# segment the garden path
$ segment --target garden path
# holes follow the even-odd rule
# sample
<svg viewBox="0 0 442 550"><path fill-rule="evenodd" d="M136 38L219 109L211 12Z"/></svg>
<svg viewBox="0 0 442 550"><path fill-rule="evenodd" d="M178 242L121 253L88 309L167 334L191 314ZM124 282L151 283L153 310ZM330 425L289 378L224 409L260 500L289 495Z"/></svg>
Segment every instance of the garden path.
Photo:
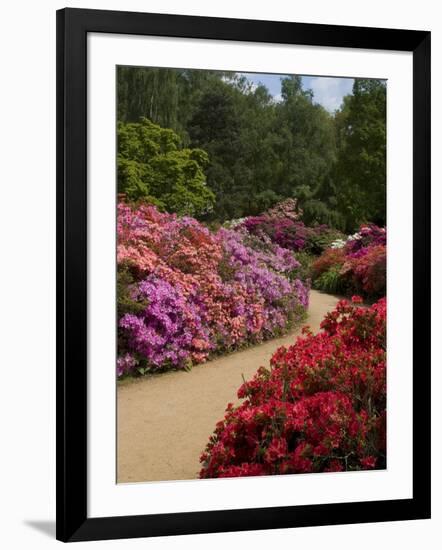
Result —
<svg viewBox="0 0 442 550"><path fill-rule="evenodd" d="M227 402L237 403L236 391L245 379L250 379L261 365L267 366L272 355L280 346L293 344L295 335L300 334L301 326L289 334L242 351L236 352L195 367L189 372L172 372L133 380L119 385L117 393L118 482L129 482L196 479L200 468L199 458L217 421L222 420ZM334 308L338 301L337 297L311 290L307 322L316 333L325 314Z"/></svg>

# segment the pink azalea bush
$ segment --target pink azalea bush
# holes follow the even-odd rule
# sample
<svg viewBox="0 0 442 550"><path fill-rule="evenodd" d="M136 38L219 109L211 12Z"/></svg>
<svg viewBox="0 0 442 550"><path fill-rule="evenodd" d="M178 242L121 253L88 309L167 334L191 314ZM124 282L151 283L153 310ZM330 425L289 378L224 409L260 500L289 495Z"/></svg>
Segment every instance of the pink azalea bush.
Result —
<svg viewBox="0 0 442 550"><path fill-rule="evenodd" d="M153 205L132 206L122 201L118 205L117 236L119 329L117 370L119 376L130 373L155 371L170 368L188 368L194 364L203 362L213 355L229 351L279 335L301 319L308 305L308 287L293 275L299 265L292 252L272 242L267 238L258 238L242 228L234 230L222 228L214 233L193 218L159 212Z"/></svg>

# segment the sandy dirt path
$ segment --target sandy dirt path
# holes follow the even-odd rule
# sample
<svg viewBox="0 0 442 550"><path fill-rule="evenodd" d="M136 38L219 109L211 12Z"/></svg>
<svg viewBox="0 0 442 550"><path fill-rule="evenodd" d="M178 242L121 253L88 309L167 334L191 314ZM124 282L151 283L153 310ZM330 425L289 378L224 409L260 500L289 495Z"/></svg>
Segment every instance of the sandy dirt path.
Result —
<svg viewBox="0 0 442 550"><path fill-rule="evenodd" d="M242 375L249 380L261 365L267 366L272 355L280 346L292 344L296 335L300 333L300 327L287 335L195 367L189 372L172 372L139 379L120 385L117 392L117 455L118 459L117 476L119 483L149 481L196 479L200 468L199 458L217 421L222 420L227 402L237 403L236 391L242 383ZM325 314L334 307L339 298L311 290L308 319L304 323L310 325L313 331L319 330L319 325Z"/></svg>

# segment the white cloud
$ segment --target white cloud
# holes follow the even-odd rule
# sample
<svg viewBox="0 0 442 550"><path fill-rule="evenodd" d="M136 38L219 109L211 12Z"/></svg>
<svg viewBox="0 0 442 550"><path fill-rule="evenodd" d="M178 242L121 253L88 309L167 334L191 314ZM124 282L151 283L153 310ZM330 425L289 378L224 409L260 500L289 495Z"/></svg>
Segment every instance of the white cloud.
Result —
<svg viewBox="0 0 442 550"><path fill-rule="evenodd" d="M331 112L333 112L340 107L344 96L352 92L353 79L336 78L326 77L312 77L309 83L309 86L312 90L314 95L313 100L317 103L321 104L324 108Z"/></svg>

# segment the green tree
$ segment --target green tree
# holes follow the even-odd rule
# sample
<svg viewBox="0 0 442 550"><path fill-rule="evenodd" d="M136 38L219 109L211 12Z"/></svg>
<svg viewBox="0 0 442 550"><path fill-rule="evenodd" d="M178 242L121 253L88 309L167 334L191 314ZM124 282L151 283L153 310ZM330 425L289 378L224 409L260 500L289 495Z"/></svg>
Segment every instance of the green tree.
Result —
<svg viewBox="0 0 442 550"><path fill-rule="evenodd" d="M118 120L122 122L137 122L144 117L161 126L173 129L182 139L184 144L188 144L187 124L193 113L194 108L205 89L214 81L220 81L226 73L214 71L119 66L117 70L117 102Z"/></svg>
<svg viewBox="0 0 442 550"><path fill-rule="evenodd" d="M120 141L119 150L119 186L132 198L147 197L164 208L195 215L208 221L219 221L261 213L281 200L290 197L297 198L304 212L304 221L309 224L325 223L350 232L362 221L385 222L385 85L381 81L356 79L353 94L346 97L340 110L331 114L315 102L313 92L303 88L303 79L297 75L281 78L281 100L274 99L264 85L255 86L241 74L231 72L133 67L118 67L118 113ZM150 128L138 126L142 117L149 119ZM207 151L208 159L194 150Z"/></svg>
<svg viewBox="0 0 442 550"><path fill-rule="evenodd" d="M338 207L345 219L345 228L349 231L354 230L361 222L372 221L383 226L386 221L386 86L384 81L372 79L356 79L353 88L353 94L346 97L341 111L336 116L336 126L339 152L337 162L333 172L333 177Z"/></svg>
<svg viewBox="0 0 442 550"><path fill-rule="evenodd" d="M291 76L282 80L281 92L283 100L278 106L276 123L278 128L279 140L278 155L282 160L281 167L278 176L278 187L283 190L283 195L297 197L303 207L305 200L316 193L330 169L336 158L336 151L333 120L332 116L321 106L313 103L313 92L302 88L301 76Z"/></svg>
<svg viewBox="0 0 442 550"><path fill-rule="evenodd" d="M172 129L164 129L144 117L139 123L118 123L118 190L132 200L144 199L170 212L175 212L181 215L201 216L211 210L214 202L214 194L207 186L203 169L207 166L209 160L206 152L200 149L182 148L180 137Z"/></svg>
<svg viewBox="0 0 442 550"><path fill-rule="evenodd" d="M235 89L224 82L219 82L203 93L188 124L188 130L192 146L201 148L208 152L211 161L207 171L208 182L216 197L216 214L221 217L234 217L241 215L240 206L235 196L241 192L241 185L245 183L236 169L236 164L242 156L241 151L242 143L240 137L240 123Z"/></svg>

